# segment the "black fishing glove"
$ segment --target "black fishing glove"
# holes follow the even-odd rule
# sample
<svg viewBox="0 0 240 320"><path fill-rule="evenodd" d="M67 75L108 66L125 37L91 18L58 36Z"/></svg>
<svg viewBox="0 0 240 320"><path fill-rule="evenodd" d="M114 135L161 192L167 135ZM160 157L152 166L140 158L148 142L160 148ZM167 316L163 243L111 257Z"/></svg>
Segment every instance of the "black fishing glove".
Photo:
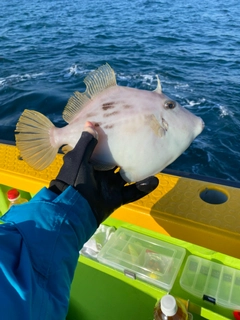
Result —
<svg viewBox="0 0 240 320"><path fill-rule="evenodd" d="M80 139L73 150L67 153L64 157L64 163L58 175L55 180L51 181L49 189L58 194L65 190L70 185L74 187L88 202L99 224L105 220L112 212L122 205L140 199L152 191L157 187L159 182L156 177L152 176L140 182L125 186L126 182L122 178L118 172L114 173L116 168L108 171L97 171L90 162L90 158L97 143L97 139L92 136L89 132L83 131Z"/></svg>

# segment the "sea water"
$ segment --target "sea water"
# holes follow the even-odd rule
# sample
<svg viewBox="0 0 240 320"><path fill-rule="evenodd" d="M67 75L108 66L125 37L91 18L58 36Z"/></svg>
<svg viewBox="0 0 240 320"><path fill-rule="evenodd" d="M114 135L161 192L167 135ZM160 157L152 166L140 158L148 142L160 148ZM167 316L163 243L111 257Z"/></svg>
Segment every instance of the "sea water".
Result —
<svg viewBox="0 0 240 320"><path fill-rule="evenodd" d="M61 115L69 97L76 90L85 91L83 79L90 72L106 62L115 70L118 84L152 91L156 86L156 74L160 77L164 93L176 100L193 113L203 118L206 126L203 132L192 144L169 168L177 170L236 181L240 181L240 76L239 72L240 64L240 2L236 0L175 0L127 0L103 1L79 0L72 1L58 0L36 0L30 1L2 0L0 4L0 139L14 141L14 131L17 120L25 108L37 110L48 116L58 126L65 125Z"/></svg>

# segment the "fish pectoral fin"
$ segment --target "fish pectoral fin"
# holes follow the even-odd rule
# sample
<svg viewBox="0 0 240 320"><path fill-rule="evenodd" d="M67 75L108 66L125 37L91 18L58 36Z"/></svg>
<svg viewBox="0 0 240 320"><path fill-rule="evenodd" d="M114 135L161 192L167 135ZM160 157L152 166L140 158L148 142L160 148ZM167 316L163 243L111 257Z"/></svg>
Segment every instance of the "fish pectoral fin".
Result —
<svg viewBox="0 0 240 320"><path fill-rule="evenodd" d="M158 76L159 75L156 75L157 81L157 86L155 90L152 91L155 92L159 94L163 93L162 92L162 89L160 80Z"/></svg>
<svg viewBox="0 0 240 320"><path fill-rule="evenodd" d="M147 123L150 127L156 136L161 137L163 137L165 135L166 131L164 127L162 126L161 125L154 114L152 114L145 116L145 118Z"/></svg>
<svg viewBox="0 0 240 320"><path fill-rule="evenodd" d="M51 145L50 137L49 132L54 126L52 122L46 117L40 113L36 111L26 109L20 117L16 126L16 133L15 137L17 146L20 151L20 154L24 161L25 161L32 167L37 170L43 170L51 164L55 158L59 148Z"/></svg>
<svg viewBox="0 0 240 320"><path fill-rule="evenodd" d="M63 112L63 119L68 123L72 121L76 115L78 113L98 94L108 88L116 85L116 79L115 74L112 68L107 64L105 64L89 74L84 80L84 82L86 85L86 89L84 93L76 92L75 91L74 96L70 97L66 106Z"/></svg>
<svg viewBox="0 0 240 320"><path fill-rule="evenodd" d="M64 145L61 149L64 154L65 154L71 151L72 150L74 149L69 145Z"/></svg>

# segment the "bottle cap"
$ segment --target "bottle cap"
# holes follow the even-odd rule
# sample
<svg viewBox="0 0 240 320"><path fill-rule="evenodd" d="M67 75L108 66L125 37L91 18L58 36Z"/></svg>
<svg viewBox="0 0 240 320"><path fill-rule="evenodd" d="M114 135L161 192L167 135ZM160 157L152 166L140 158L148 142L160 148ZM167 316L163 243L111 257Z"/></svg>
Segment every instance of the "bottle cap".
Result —
<svg viewBox="0 0 240 320"><path fill-rule="evenodd" d="M16 189L12 189L7 192L7 197L9 201L12 201L17 199L20 195L19 191Z"/></svg>
<svg viewBox="0 0 240 320"><path fill-rule="evenodd" d="M176 300L173 296L169 295L166 295L162 297L161 302L161 309L163 313L164 314L169 317L174 316L177 312L178 307L177 306Z"/></svg>

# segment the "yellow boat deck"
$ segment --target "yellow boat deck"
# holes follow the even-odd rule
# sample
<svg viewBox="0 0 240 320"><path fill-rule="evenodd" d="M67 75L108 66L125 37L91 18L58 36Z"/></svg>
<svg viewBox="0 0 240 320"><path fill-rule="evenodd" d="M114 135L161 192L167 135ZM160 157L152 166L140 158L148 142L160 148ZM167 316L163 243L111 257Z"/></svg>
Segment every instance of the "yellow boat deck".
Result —
<svg viewBox="0 0 240 320"><path fill-rule="evenodd" d="M240 189L232 187L161 173L157 175L160 181L159 187L152 193L143 199L131 204L122 207L115 212L111 217L142 227L189 242L238 258L240 258L240 204L239 200L240 196ZM20 159L19 152L15 146L0 144L0 184L16 188L28 192L32 195L39 191L43 186L48 186L50 180L56 177L58 171L62 164L62 155L58 154L54 162L46 169L42 171L37 171L28 166L25 162ZM205 201L201 199L200 195L207 195L208 191L218 203L225 201L224 203L214 204L206 197Z"/></svg>

